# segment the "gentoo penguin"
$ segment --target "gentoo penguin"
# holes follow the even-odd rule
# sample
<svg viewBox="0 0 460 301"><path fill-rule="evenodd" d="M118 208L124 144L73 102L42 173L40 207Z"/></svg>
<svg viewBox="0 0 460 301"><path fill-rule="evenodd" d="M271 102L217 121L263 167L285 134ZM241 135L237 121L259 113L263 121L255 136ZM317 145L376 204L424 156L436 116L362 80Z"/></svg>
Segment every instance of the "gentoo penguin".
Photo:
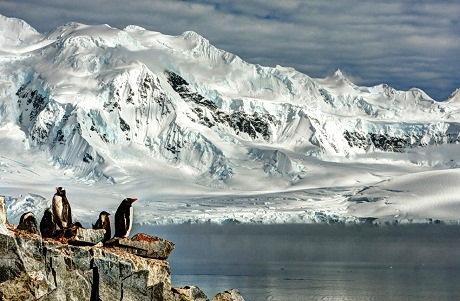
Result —
<svg viewBox="0 0 460 301"><path fill-rule="evenodd" d="M55 233L56 229L56 226L54 222L52 211L49 207L45 211L40 223L40 231L42 236L45 237L53 237Z"/></svg>
<svg viewBox="0 0 460 301"><path fill-rule="evenodd" d="M56 192L53 197L52 204L52 209L54 221L59 229L64 229L72 225L71 208L66 196L66 191L61 187L57 187Z"/></svg>
<svg viewBox="0 0 460 301"><path fill-rule="evenodd" d="M133 216L133 210L132 205L138 198L127 198L122 201L117 210L115 214L115 237L124 238L128 237L132 228Z"/></svg>
<svg viewBox="0 0 460 301"><path fill-rule="evenodd" d="M96 222L93 226L93 229L104 229L105 231L103 242L110 240L111 236L111 229L109 216L111 215L108 212L104 211L102 211L99 216L98 220Z"/></svg>
<svg viewBox="0 0 460 301"><path fill-rule="evenodd" d="M32 212L25 212L20 218L19 224L17 228L17 229L22 230L24 230L31 233L39 234L39 232L36 218Z"/></svg>

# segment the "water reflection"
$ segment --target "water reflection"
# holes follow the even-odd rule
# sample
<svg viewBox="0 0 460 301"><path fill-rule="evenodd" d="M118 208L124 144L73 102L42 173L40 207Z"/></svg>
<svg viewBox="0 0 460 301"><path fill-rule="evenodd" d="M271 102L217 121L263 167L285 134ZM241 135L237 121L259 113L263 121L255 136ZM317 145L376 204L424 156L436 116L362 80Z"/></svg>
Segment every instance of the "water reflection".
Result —
<svg viewBox="0 0 460 301"><path fill-rule="evenodd" d="M146 227L140 230L163 236L175 242L176 248L171 258L173 285L197 284L210 296L221 290L233 287L239 288L248 300L354 300L460 300L460 289L457 285L460 280L460 227L439 225L395 226L388 227L327 225L181 225Z"/></svg>

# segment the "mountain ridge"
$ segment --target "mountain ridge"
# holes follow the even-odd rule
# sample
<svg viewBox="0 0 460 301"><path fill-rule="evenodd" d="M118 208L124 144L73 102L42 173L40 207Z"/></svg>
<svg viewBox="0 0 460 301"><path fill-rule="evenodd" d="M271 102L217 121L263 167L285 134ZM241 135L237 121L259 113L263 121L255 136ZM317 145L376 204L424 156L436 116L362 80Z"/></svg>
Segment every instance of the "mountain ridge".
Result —
<svg viewBox="0 0 460 301"><path fill-rule="evenodd" d="M217 48L199 34L189 31L177 36L170 36L133 26L118 29L105 25L88 25L72 22L38 37L20 20L1 17L0 22L12 23L8 35L17 37L24 33L32 38L11 46L0 43L0 47L9 50L0 54L0 119L0 142L23 146L13 149L24 157L23 164L54 178L54 172L46 171L44 167L51 164L72 183L91 185L106 193L108 184L116 188L109 195L121 195L136 187L146 199L145 207L151 206L159 197L184 199L224 194L235 195L262 194L285 190L318 189L331 185L355 191L356 186L372 185L390 177L441 168L453 168L457 159L450 149L460 142L459 108L449 101L437 102L420 89L400 91L384 84L369 87L357 86L340 70L325 78L314 78L288 67L267 67L248 63L236 55ZM24 169L12 163L15 159L7 146L2 155L6 173L3 177L11 186L17 178L12 171L16 168L25 173ZM40 164L28 161L27 156L33 152L40 153ZM432 161L419 156L428 149L433 150ZM164 183L156 192L148 188L156 183ZM178 196L178 187L186 187L183 196ZM328 173L336 180L334 184L327 178ZM281 201L276 208L284 209ZM347 212L340 205L337 210Z"/></svg>

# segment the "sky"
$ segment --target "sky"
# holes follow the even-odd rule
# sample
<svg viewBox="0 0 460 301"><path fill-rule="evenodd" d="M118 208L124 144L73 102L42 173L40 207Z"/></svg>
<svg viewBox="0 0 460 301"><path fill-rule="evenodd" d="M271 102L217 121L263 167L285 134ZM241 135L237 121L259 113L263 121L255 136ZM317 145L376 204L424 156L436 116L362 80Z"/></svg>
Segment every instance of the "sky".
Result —
<svg viewBox="0 0 460 301"><path fill-rule="evenodd" d="M68 0L0 0L0 14L23 19L42 33L71 21L89 24L106 24L120 28L133 24L164 33L176 35L188 30L197 31L217 47L236 54L248 62L271 66L279 65L292 67L313 77L324 77L339 68L357 84L364 85L387 83L398 89L421 88L436 100L445 100L453 90L460 87L460 1L424 0L389 1L355 0L326 1L320 0L197 0L193 1L135 0Z"/></svg>

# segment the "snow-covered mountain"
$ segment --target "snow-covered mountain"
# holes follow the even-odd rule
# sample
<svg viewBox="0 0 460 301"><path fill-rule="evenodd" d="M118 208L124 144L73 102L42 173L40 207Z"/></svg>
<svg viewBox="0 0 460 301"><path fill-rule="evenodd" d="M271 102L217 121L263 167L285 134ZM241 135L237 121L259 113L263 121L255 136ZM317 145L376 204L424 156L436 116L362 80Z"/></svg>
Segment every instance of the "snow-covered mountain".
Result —
<svg viewBox="0 0 460 301"><path fill-rule="evenodd" d="M119 29L104 25L92 26L71 22L47 34L41 34L21 20L0 16L0 193L16 196L21 193L52 194L52 186L59 184L74 188L77 211L82 219L103 207L114 207L123 195L136 194L142 197L142 222L174 222L187 220L290 221L322 220L325 215L337 219L395 216L392 211L360 213L363 196L363 188L410 174L424 174L434 169L449 170L457 166L457 145L460 140L460 101L458 89L446 102L436 102L420 89L399 91L384 84L371 87L357 86L339 70L325 78L312 78L293 69L279 66L273 68L247 63L237 56L217 48L199 34L189 31L177 36L170 36L135 26Z"/></svg>

